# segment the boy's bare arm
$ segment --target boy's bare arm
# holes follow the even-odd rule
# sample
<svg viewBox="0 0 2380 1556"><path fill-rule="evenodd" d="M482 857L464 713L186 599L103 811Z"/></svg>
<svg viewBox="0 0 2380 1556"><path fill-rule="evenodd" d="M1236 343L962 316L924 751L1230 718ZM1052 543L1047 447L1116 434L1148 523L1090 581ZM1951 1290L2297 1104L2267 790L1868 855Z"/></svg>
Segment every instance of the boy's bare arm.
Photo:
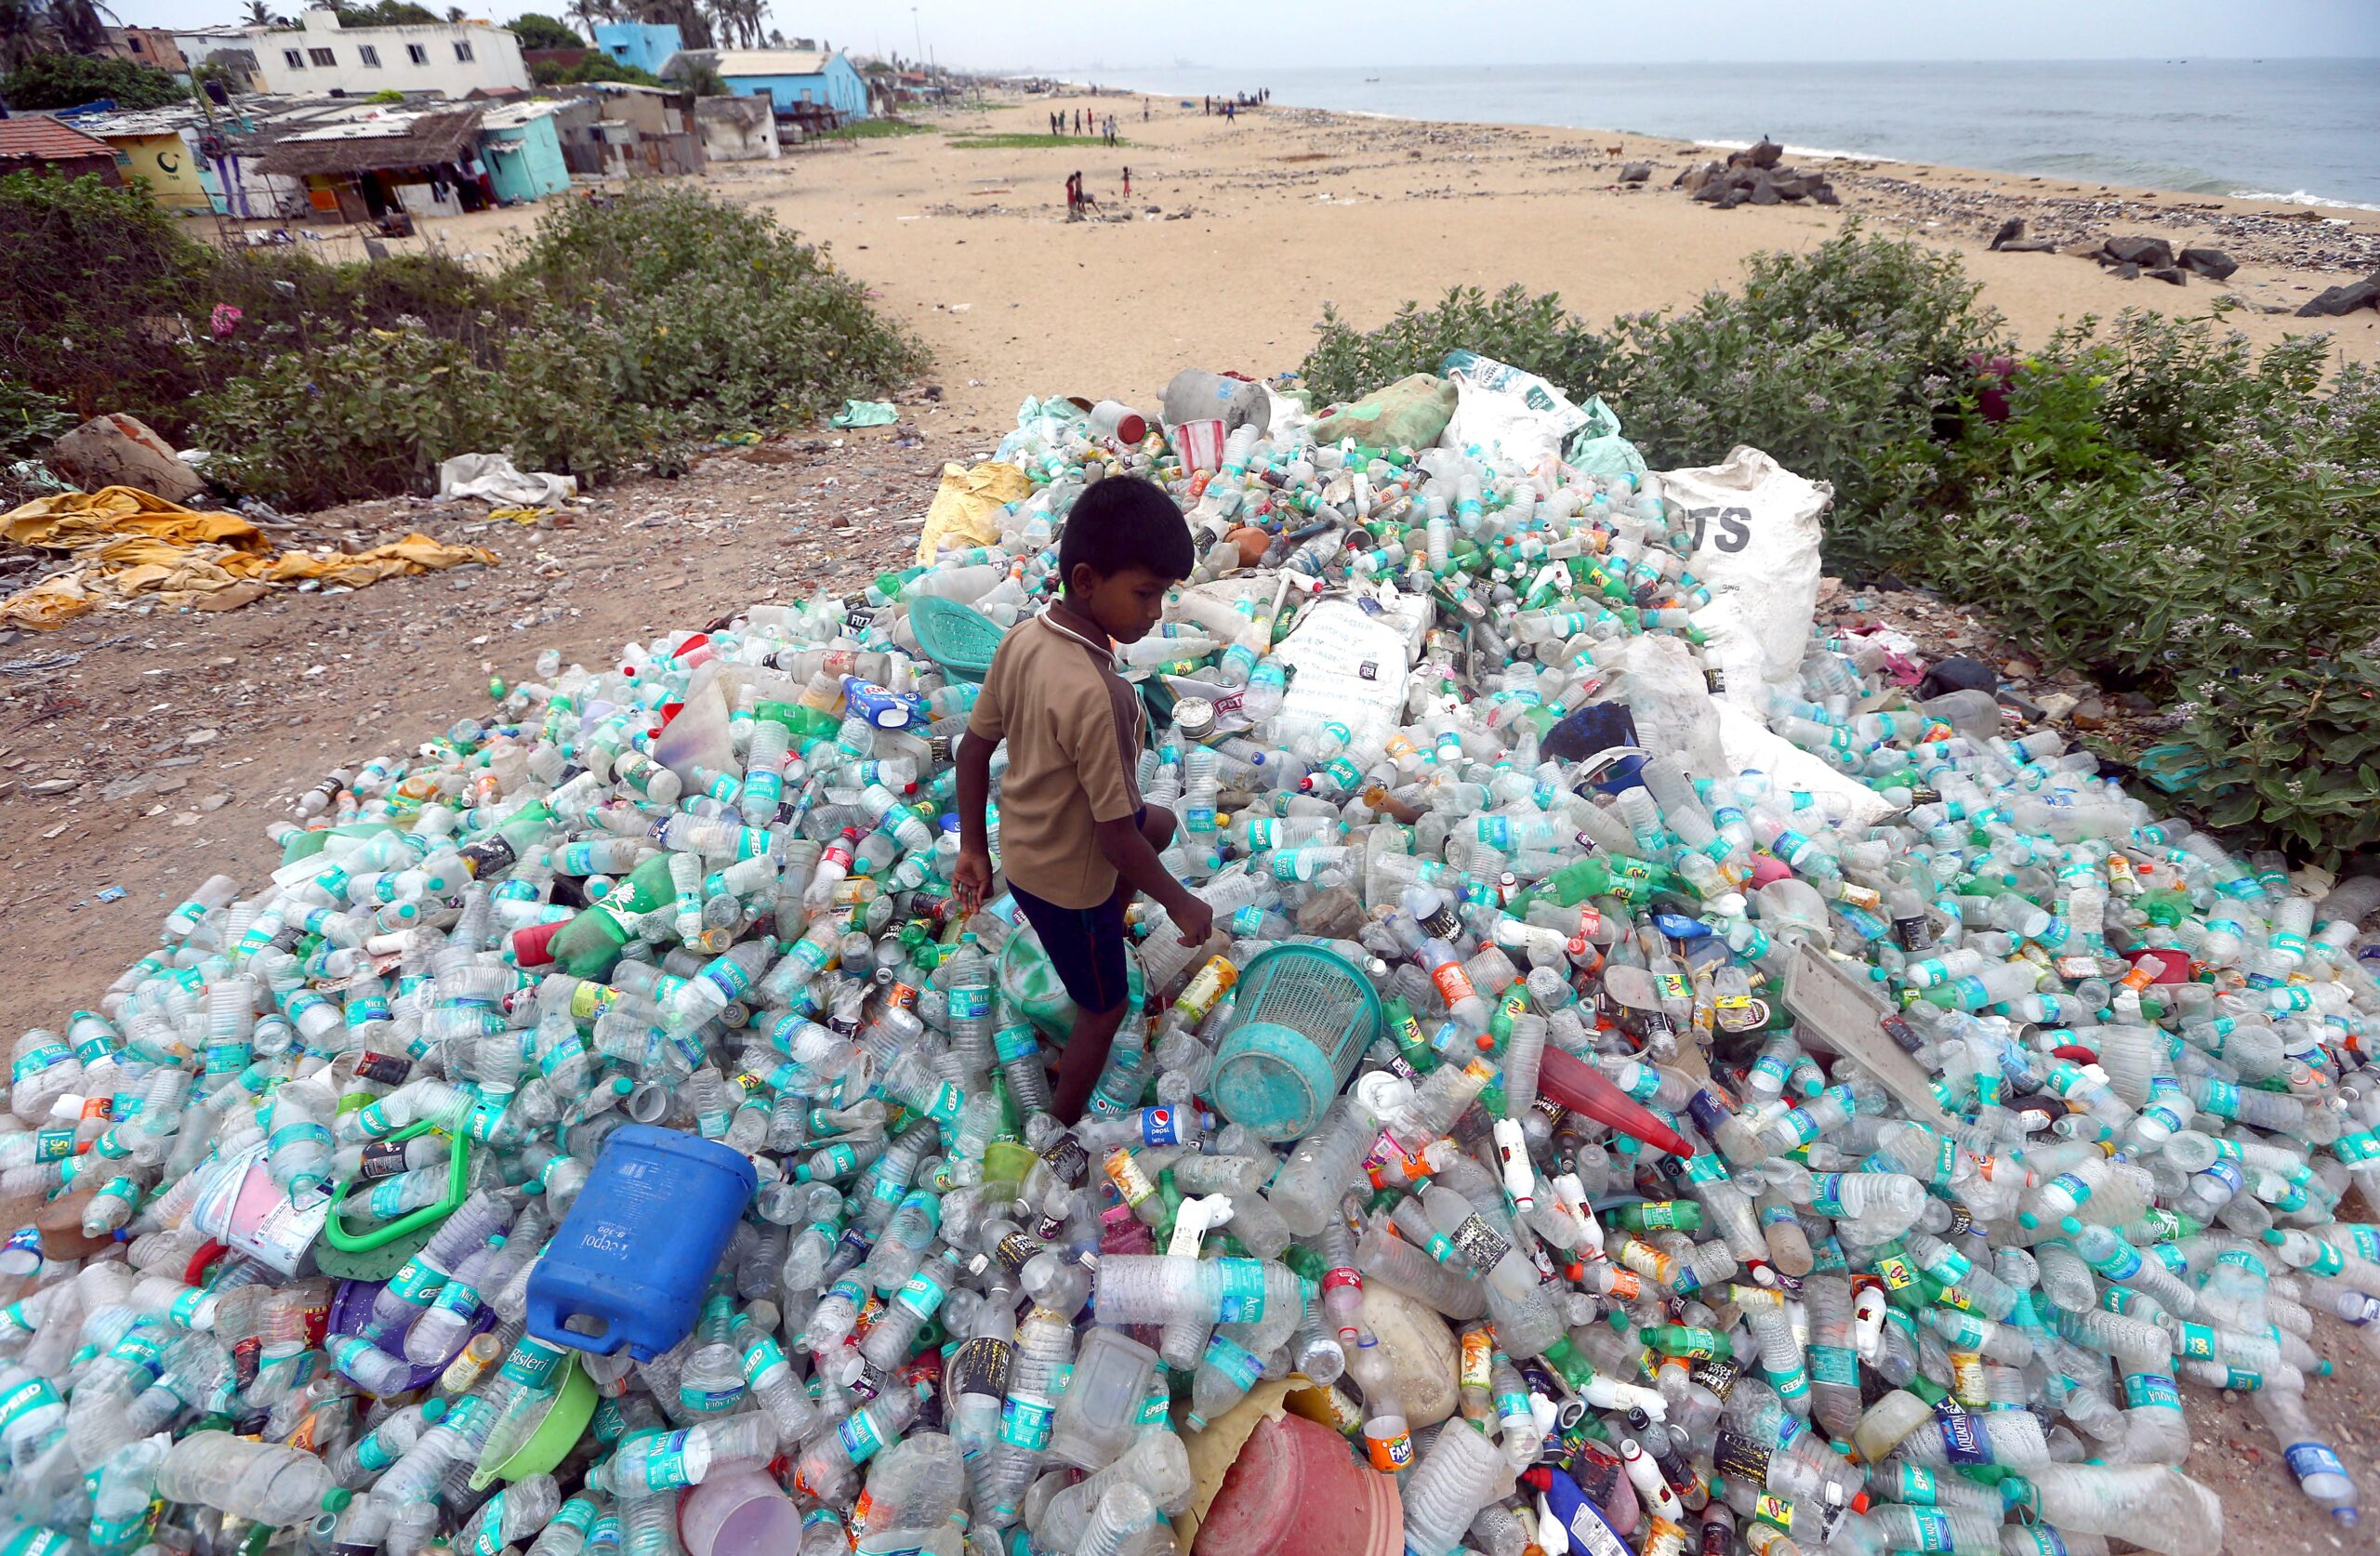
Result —
<svg viewBox="0 0 2380 1556"><path fill-rule="evenodd" d="M1181 944L1203 944L1212 930L1212 909L1171 876L1132 816L1097 823L1097 837L1103 854L1126 884L1164 906L1181 933Z"/></svg>
<svg viewBox="0 0 2380 1556"><path fill-rule="evenodd" d="M979 910L992 882L986 821L991 758L995 743L970 733L962 736L956 757L958 806L961 838L960 854L954 868L953 884L960 911L969 916Z"/></svg>

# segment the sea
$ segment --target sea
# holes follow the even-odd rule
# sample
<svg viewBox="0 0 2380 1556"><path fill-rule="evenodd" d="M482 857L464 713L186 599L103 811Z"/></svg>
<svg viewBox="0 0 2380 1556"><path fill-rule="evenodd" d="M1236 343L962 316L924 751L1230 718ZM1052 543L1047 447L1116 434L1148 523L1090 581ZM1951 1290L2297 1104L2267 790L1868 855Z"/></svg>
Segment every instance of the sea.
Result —
<svg viewBox="0 0 2380 1556"><path fill-rule="evenodd" d="M2380 209L2380 59L2181 59L2050 62L1771 63L1742 62L1308 69L1183 68L1101 76L1107 84L1192 98L1269 87L1276 103L1423 120L1529 124L1618 130L1726 147L1772 138L1798 156L1831 152L2198 193L2246 196L2309 205Z"/></svg>

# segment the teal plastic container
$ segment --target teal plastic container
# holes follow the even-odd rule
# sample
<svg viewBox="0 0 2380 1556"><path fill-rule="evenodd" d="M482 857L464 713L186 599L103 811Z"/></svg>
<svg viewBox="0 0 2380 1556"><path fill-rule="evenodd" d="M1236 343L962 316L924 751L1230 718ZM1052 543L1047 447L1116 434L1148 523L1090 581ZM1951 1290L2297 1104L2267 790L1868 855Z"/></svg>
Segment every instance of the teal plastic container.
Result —
<svg viewBox="0 0 2380 1556"><path fill-rule="evenodd" d="M1283 944L1258 954L1243 970L1235 992L1235 1022L1218 1043L1210 1091L1219 1114L1271 1142L1293 1140L1311 1132L1347 1080L1361 1055L1380 1031L1384 1014L1377 994L1358 969L1333 952L1310 944Z"/></svg>

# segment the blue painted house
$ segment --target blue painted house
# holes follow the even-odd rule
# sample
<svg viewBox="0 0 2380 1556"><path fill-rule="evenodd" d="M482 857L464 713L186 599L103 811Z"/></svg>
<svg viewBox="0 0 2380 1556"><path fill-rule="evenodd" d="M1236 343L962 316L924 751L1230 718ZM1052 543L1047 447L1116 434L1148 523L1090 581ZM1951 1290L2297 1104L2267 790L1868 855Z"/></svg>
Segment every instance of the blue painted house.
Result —
<svg viewBox="0 0 2380 1556"><path fill-rule="evenodd" d="M593 30L596 46L615 62L641 69L656 76L662 75L669 60L682 48L681 30L675 25L631 22L609 22L597 25Z"/></svg>
<svg viewBox="0 0 2380 1556"><path fill-rule="evenodd" d="M716 51L716 70L734 95L769 96L780 112L793 111L804 103L834 109L847 122L870 117L867 82L843 53L781 49L726 49Z"/></svg>
<svg viewBox="0 0 2380 1556"><path fill-rule="evenodd" d="M481 153L498 198L508 202L528 202L568 191L571 178L562 151L556 119L566 104L551 100L531 100L487 109L481 122Z"/></svg>

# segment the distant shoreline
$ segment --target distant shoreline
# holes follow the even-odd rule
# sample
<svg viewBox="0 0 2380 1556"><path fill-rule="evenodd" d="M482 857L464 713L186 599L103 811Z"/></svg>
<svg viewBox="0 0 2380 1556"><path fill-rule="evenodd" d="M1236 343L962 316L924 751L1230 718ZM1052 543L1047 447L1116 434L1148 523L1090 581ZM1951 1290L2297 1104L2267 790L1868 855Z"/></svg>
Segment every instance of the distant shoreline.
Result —
<svg viewBox="0 0 2380 1556"><path fill-rule="evenodd" d="M1782 141L1788 157L1938 166L2014 178L2040 178L2179 197L2257 201L2314 210L2380 213L2380 200L2353 200L2307 188L2308 179L2270 178L2268 187L2253 178L2213 174L2194 184L2126 176L2118 168L2016 166L1952 157L1929 158L1907 150L1838 149L1802 144L1789 138ZM1499 101L1494 118L1459 112L1396 110L1302 101L1297 88L1276 92L1266 112L1317 112L1405 123L1541 128L1632 137L1705 148L1720 154L1752 144L1744 137L1643 129L1621 125L1580 125L1552 117L1515 115L1514 99ZM2356 65L2380 61L2259 59L2233 60L1980 61L1891 61L1894 66L1936 67L1980 64L2141 65L2206 63L2249 66L2316 63ZM1196 100L1205 93L1103 80L1099 85L1105 93ZM1884 67L1887 61L1862 61L1847 69ZM1477 67L1518 72L1539 67ZM1064 81L1064 85L1087 90L1090 83ZM1812 69L1816 62L1792 62Z"/></svg>

